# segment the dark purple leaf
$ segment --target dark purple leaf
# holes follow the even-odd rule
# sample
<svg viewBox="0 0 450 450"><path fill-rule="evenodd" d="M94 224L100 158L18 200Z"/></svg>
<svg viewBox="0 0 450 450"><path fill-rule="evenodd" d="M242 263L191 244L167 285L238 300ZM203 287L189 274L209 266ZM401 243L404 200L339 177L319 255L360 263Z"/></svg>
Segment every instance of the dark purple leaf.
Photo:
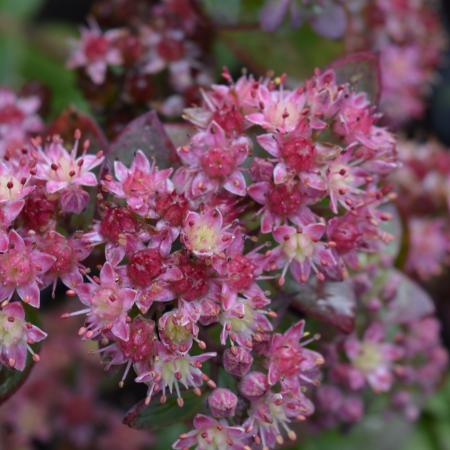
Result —
<svg viewBox="0 0 450 450"><path fill-rule="evenodd" d="M113 160L119 160L129 167L137 150L143 151L150 160L155 160L159 168L167 168L177 164L178 160L173 143L165 131L164 127L155 112L152 111L137 118L127 125L124 129L111 144L107 157L107 167L110 171Z"/></svg>
<svg viewBox="0 0 450 450"><path fill-rule="evenodd" d="M356 300L351 281L333 282L320 282L316 279L312 279L306 284L300 285L291 280L287 284L287 289L288 293L293 295L292 305L307 314L319 320L332 325L346 333L350 333L354 327Z"/></svg>
<svg viewBox="0 0 450 450"><path fill-rule="evenodd" d="M367 93L372 102L378 103L381 91L381 80L379 62L379 58L377 54L370 51L354 53L337 60L330 65L336 72L337 81L340 83L349 83L358 91L363 91Z"/></svg>

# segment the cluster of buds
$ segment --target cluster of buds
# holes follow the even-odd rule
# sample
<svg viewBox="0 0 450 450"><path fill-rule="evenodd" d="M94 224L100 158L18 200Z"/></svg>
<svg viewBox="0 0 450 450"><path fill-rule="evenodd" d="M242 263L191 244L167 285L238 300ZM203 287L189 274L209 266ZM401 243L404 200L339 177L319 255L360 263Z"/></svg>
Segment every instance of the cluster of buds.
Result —
<svg viewBox="0 0 450 450"><path fill-rule="evenodd" d="M68 62L70 68L77 69L81 77L81 85L94 105L101 106L103 114L108 113L112 122L117 122L121 117L124 124L135 117L126 116L126 111L132 109L135 116L151 106L167 116L178 116L185 105L190 103L198 97L198 88L211 82L204 62L203 50L199 42L200 18L189 0L165 0L149 7L147 2L136 1L134 13L124 8L123 2L100 2L94 10L88 27L82 29L80 40L73 43L73 49ZM104 24L104 31L98 24ZM108 98L102 97L108 91ZM111 114L111 106L115 111Z"/></svg>
<svg viewBox="0 0 450 450"><path fill-rule="evenodd" d="M387 265L378 263L367 266L365 271L358 274L352 280L359 307L357 329L350 335L338 334L329 342L323 342L322 350L327 362L322 386L318 390L316 396L317 412L316 419L321 426L334 426L338 423L354 423L362 419L369 407L373 396L367 395L368 391L379 396L384 393L387 409L399 411L409 420L416 420L426 396L435 391L441 381L448 363L448 354L440 342L440 324L433 314L432 302L420 288Z"/></svg>
<svg viewBox="0 0 450 450"><path fill-rule="evenodd" d="M381 100L381 108L390 124L400 126L413 119L420 119L425 111L425 99L436 77L436 71L440 60L440 56L446 44L439 14L435 7L435 2L424 0L381 0L369 1L362 1L352 15L351 32L359 35L360 39L352 37L348 41L351 50L360 49L371 49L379 53L382 91Z"/></svg>
<svg viewBox="0 0 450 450"><path fill-rule="evenodd" d="M398 191L398 205L408 229L409 240L406 270L424 280L439 275L450 262L450 230L449 219L450 197L450 154L447 149L436 142L429 141L422 144L409 141L399 141L399 158L402 162L401 168L394 174L393 179Z"/></svg>

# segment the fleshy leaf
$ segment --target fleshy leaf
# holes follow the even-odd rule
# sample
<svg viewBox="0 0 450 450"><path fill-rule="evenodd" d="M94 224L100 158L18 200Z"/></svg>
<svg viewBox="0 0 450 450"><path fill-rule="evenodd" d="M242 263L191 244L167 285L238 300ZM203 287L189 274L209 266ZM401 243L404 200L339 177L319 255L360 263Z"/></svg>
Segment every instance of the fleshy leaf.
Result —
<svg viewBox="0 0 450 450"><path fill-rule="evenodd" d="M331 325L346 333L350 333L354 327L356 300L351 282L346 280L341 282L321 282L316 279L312 279L306 284L300 285L292 280L288 280L286 288L288 294L292 294L293 298L291 305L299 309L306 314Z"/></svg>
<svg viewBox="0 0 450 450"><path fill-rule="evenodd" d="M150 160L155 160L160 169L170 167L176 164L178 160L173 143L165 131L163 126L155 112L152 111L137 118L128 124L112 143L107 155L106 166L108 170L111 170L111 166L114 160L119 160L129 167L137 150L142 150Z"/></svg>
<svg viewBox="0 0 450 450"><path fill-rule="evenodd" d="M366 92L373 103L378 103L381 92L381 79L378 55L372 52L362 52L354 53L346 56L333 62L330 66L335 70L338 83L349 83L353 86L355 90Z"/></svg>
<svg viewBox="0 0 450 450"><path fill-rule="evenodd" d="M0 405L6 401L19 389L29 376L33 363L32 359L28 354L27 360L27 364L24 370L20 371L13 369L8 368L4 366L0 365Z"/></svg>
<svg viewBox="0 0 450 450"><path fill-rule="evenodd" d="M432 299L422 287L403 273L395 269L392 269L392 276L396 277L398 284L397 292L395 298L391 301L388 319L397 323L405 323L416 320L431 314L434 312L434 305Z"/></svg>
<svg viewBox="0 0 450 450"><path fill-rule="evenodd" d="M241 0L229 0L225 1L221 0L201 0L201 4L204 11L216 24L235 24L239 21L241 8Z"/></svg>
<svg viewBox="0 0 450 450"><path fill-rule="evenodd" d="M101 150L107 153L108 149L108 140L93 118L79 111L75 107L70 107L66 109L53 121L48 130L49 135L58 134L63 138L64 142L70 145L73 141L74 137L74 133L77 128L82 132L82 142L88 140L90 141L89 152L95 153Z"/></svg>
<svg viewBox="0 0 450 450"><path fill-rule="evenodd" d="M197 396L191 391L183 392L184 405L179 407L175 398L170 398L162 405L158 398L154 398L148 407L141 401L128 411L123 421L127 425L133 428L140 429L145 429L158 430L169 426L175 423L181 423L192 418L200 409L203 403L203 398Z"/></svg>
<svg viewBox="0 0 450 450"><path fill-rule="evenodd" d="M164 125L164 129L170 139L175 147L186 145L189 141L191 136L195 133L196 129L192 126L186 123L171 123Z"/></svg>

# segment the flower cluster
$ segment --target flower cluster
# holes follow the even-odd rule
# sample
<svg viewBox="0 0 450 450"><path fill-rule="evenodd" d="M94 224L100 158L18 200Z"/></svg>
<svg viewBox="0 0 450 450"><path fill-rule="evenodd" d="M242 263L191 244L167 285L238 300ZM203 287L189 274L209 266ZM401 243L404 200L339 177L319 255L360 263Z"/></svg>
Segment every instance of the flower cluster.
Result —
<svg viewBox="0 0 450 450"><path fill-rule="evenodd" d="M434 2L423 0L377 0L361 2L360 9L355 12L351 28L362 36L361 40L355 39L349 41L351 45L364 50L369 48L378 52L380 56L380 67L382 87L381 108L392 125L399 126L413 119L421 118L425 110L425 97L429 92L435 77L436 70L440 60L440 55L446 45L439 15L434 6Z"/></svg>
<svg viewBox="0 0 450 450"><path fill-rule="evenodd" d="M448 354L441 345L439 336L440 328L439 322L432 316L433 308L431 301L422 290L411 281L406 281L403 275L382 263L368 266L366 271L355 276L352 281L359 304L359 314L360 322L357 329L350 335L339 334L329 342L324 342L322 350L326 358L326 371L322 385L317 392L316 399L318 411L315 419L324 426L333 426L337 423L353 423L359 421L370 407L366 393L369 390L376 394L386 394L387 408L399 411L410 421L417 418L425 397L437 389L448 363Z"/></svg>
<svg viewBox="0 0 450 450"><path fill-rule="evenodd" d="M30 345L45 338L46 334L25 320L25 310L19 300L35 308L40 308L40 291L51 285L54 291L59 279L70 288L82 282L85 269L81 262L90 254L91 249L75 236L64 236L55 230L72 214L85 210L90 194L84 189L97 185L97 177L91 170L103 162L102 153L87 154L89 143L85 142L81 155L77 155L80 131L75 134L76 142L70 153L65 149L60 138L56 136L43 145L41 138L32 138L31 143L25 142L19 151L12 151L0 161L0 294L1 364L22 371L25 367L27 350L32 354L35 361L40 360ZM24 118L23 123L41 123L32 113L30 120Z"/></svg>
<svg viewBox="0 0 450 450"><path fill-rule="evenodd" d="M204 62L202 45L198 35L201 30L199 16L189 0L165 0L149 7L148 2L136 1L134 6L124 10L122 3L103 2L97 5L87 27L82 29L80 39L73 43L73 49L68 62L69 67L78 70L82 79L82 86L95 106L101 106L111 116L110 107L114 107L115 115L110 120L115 123L125 114L125 123L134 117L127 117L127 110L138 108L136 112L138 114L152 106L167 116L180 115L183 107L197 97L198 88L211 82ZM107 91L109 99L114 98L113 102L102 97L102 93ZM164 98L159 94L165 91Z"/></svg>
<svg viewBox="0 0 450 450"><path fill-rule="evenodd" d="M450 232L449 221L450 195L450 155L447 149L435 142L431 141L420 144L409 141L400 141L399 147L399 158L402 162L402 166L395 174L393 178L399 194L397 203L408 227L409 241L406 270L424 280L440 274L445 266L450 263Z"/></svg>
<svg viewBox="0 0 450 450"><path fill-rule="evenodd" d="M311 415L315 407L306 394L318 383L323 356L305 347L317 338L305 339L304 320L295 323L284 333L277 332L272 321L276 316L271 291L284 284L289 271L298 284L307 282L310 278L340 280L359 265L358 254L374 251L391 238L380 225L390 217L378 208L391 197L381 182L397 165L395 142L391 134L377 125L378 115L363 93L354 92L348 84L338 84L332 71L318 72L302 86L288 91L282 79L260 79L244 76L234 83L226 71L227 85L217 85L205 92L201 106L186 110L186 115L197 129L188 142L177 149L179 167L161 169L138 149L129 168L118 160L113 163L113 173L104 173L98 198L100 216L89 231L65 238L54 230L56 212L45 213L45 219L24 240L14 231L10 230L3 257L20 261L19 252L29 252L29 267L18 274L8 274L7 296L16 291L37 307L37 300L21 287L31 279L33 291L60 278L83 304L83 308L64 314L65 318L81 315L87 317L78 334L84 339L97 341L107 367L123 365L122 386L132 370L136 381L147 385L146 405L156 396L162 404L172 395L182 408L184 390L191 389L200 396L202 384L214 389L207 399L212 418L201 414L194 419L195 430L181 436L173 448L222 448L224 441L232 448L245 450L254 445L268 449L297 436L290 424ZM30 181L41 202L48 201L61 213L78 213L85 204L83 186L94 186L97 180L90 170L101 163L102 155L78 154L76 148L69 154L56 137L44 148L36 141L29 158L33 158ZM79 264L99 244L105 247L105 260L96 276ZM235 392L221 387L209 376L210 366L219 364L238 386ZM238 396L245 400L247 409L237 412Z"/></svg>

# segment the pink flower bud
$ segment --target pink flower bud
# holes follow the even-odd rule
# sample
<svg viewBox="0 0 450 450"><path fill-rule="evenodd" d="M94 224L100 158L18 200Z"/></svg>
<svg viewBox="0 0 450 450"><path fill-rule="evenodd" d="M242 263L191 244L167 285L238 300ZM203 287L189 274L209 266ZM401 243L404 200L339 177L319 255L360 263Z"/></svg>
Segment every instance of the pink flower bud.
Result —
<svg viewBox="0 0 450 450"><path fill-rule="evenodd" d="M235 415L235 410L237 405L238 399L236 395L228 389L222 388L217 388L209 395L208 400L208 404L211 412L214 417L219 418L231 417Z"/></svg>
<svg viewBox="0 0 450 450"><path fill-rule="evenodd" d="M239 387L240 392L248 399L255 399L264 395L268 388L267 375L261 372L253 371L246 375L242 380Z"/></svg>
<svg viewBox="0 0 450 450"><path fill-rule="evenodd" d="M226 371L231 374L238 377L242 377L248 373L253 363L253 358L248 350L242 347L235 347L226 349L223 355L223 364Z"/></svg>

